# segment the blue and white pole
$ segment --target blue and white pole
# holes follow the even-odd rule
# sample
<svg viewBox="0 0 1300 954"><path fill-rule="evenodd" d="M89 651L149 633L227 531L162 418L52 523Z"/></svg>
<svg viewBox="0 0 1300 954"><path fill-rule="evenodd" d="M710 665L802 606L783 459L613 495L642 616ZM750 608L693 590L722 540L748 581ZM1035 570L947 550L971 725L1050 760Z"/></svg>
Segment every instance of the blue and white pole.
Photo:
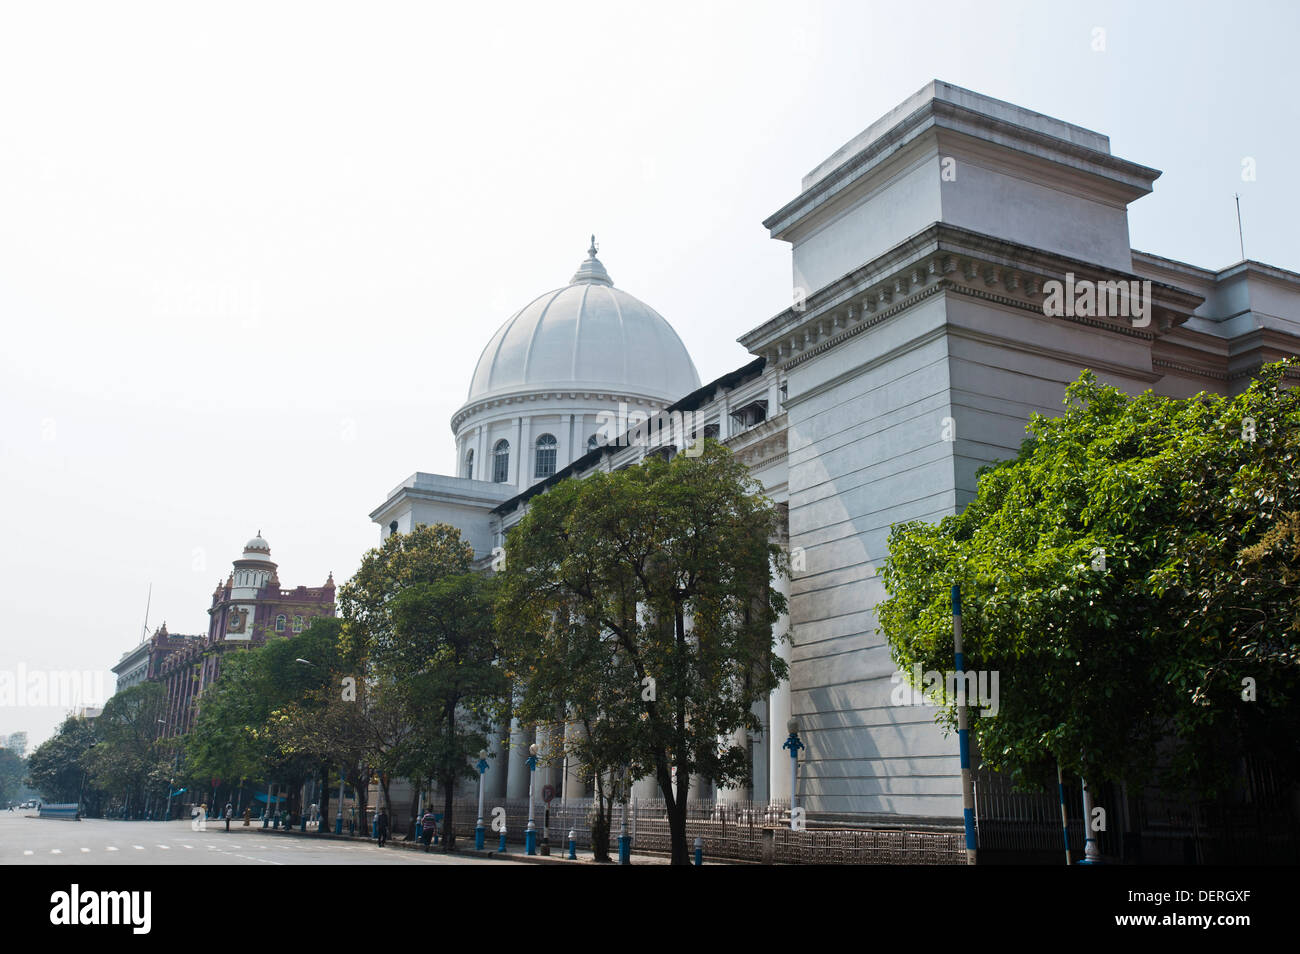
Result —
<svg viewBox="0 0 1300 954"><path fill-rule="evenodd" d="M335 824L335 835L342 835L343 819L343 810L344 796L345 778L341 772L338 800L338 806Z"/></svg>
<svg viewBox="0 0 1300 954"><path fill-rule="evenodd" d="M702 866L703 852L703 842L701 836L696 836L694 843L694 862L695 866Z"/></svg>
<svg viewBox="0 0 1300 954"><path fill-rule="evenodd" d="M1084 865L1098 865L1102 863L1101 855L1098 842L1094 837L1092 828L1093 800L1086 778L1082 778L1082 802L1085 839L1084 852L1086 856L1077 863Z"/></svg>
<svg viewBox="0 0 1300 954"><path fill-rule="evenodd" d="M970 760L968 707L963 690L961 703L958 707L958 733L967 864L974 865L977 859L977 846L975 825L973 777L971 771ZM961 601L960 584L954 584L951 589L956 686L967 686L964 675L965 665L961 625Z"/></svg>
<svg viewBox="0 0 1300 954"><path fill-rule="evenodd" d="M507 829L503 819L503 823L500 832L498 851L503 854L507 852Z"/></svg>
<svg viewBox="0 0 1300 954"><path fill-rule="evenodd" d="M782 747L789 750L792 760L790 799L791 823L791 831L796 829L796 811L797 763L799 750L805 747L804 743L800 740L798 734L799 724L797 719L792 718L787 721L787 728L789 735Z"/></svg>
<svg viewBox="0 0 1300 954"><path fill-rule="evenodd" d="M529 756L526 761L530 772L529 781L529 810L527 827L525 833L525 850L527 855L536 855L536 849L537 833L534 818L534 804L535 772L537 764L537 743L532 743L529 747Z"/></svg>
<svg viewBox="0 0 1300 954"><path fill-rule="evenodd" d="M628 790L629 786L628 773L625 768L623 779L623 801L622 828L618 843L619 863L623 865L630 864L630 849L631 839L628 832Z"/></svg>
<svg viewBox="0 0 1300 954"><path fill-rule="evenodd" d="M477 766L479 773L478 808L478 814L475 832L475 850L483 850L485 846L485 832L483 814L484 810L484 775L488 768L488 764L486 760L487 752L484 750L480 750Z"/></svg>
<svg viewBox="0 0 1300 954"><path fill-rule="evenodd" d="M571 860L576 860L576 830L571 829L568 834L568 858Z"/></svg>
<svg viewBox="0 0 1300 954"><path fill-rule="evenodd" d="M417 803L417 807L415 829L415 841L418 843L422 841L422 836L423 828L422 824L423 802L423 791L421 788Z"/></svg>
<svg viewBox="0 0 1300 954"><path fill-rule="evenodd" d="M1058 759L1057 763L1058 787L1064 848L1065 854L1065 862L1067 866L1070 864L1070 853L1068 824L1062 770Z"/></svg>

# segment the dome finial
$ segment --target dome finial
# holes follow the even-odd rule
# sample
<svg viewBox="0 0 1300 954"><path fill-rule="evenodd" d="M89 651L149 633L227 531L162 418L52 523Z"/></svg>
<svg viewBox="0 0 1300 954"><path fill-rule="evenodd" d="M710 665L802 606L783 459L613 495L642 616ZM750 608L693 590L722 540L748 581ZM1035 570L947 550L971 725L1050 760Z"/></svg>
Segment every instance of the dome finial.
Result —
<svg viewBox="0 0 1300 954"><path fill-rule="evenodd" d="M589 259L595 259L598 249L594 233L591 236L591 243L588 252Z"/></svg>

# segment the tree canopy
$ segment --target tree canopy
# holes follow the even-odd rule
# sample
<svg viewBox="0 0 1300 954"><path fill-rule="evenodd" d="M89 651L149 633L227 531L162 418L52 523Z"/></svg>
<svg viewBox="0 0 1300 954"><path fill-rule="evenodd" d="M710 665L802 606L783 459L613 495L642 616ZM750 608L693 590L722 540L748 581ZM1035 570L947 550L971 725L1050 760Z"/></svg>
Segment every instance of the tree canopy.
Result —
<svg viewBox="0 0 1300 954"><path fill-rule="evenodd" d="M1068 387L1062 416L1034 416L1017 458L981 469L976 497L963 512L934 524L908 523L892 528L884 580L890 597L878 607L878 618L900 667L948 670L953 657L948 587L962 584L966 668L996 671L1000 677L999 712L971 722L985 764L1037 785L1054 775L1053 762L1092 781L1152 781L1211 793L1225 782L1241 752L1258 751L1294 766L1297 712L1297 648L1300 643L1300 466L1300 392L1282 388L1283 366L1273 365L1235 398L1202 393L1184 400L1125 394L1085 372ZM944 716L951 726L955 700L947 699Z"/></svg>

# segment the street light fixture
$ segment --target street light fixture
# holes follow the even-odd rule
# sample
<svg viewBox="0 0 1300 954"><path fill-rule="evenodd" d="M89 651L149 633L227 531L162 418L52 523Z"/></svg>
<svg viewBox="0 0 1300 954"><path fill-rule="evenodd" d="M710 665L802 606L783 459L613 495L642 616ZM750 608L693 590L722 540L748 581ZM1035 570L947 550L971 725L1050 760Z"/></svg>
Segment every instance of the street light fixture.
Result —
<svg viewBox="0 0 1300 954"><path fill-rule="evenodd" d="M529 788L529 809L528 822L525 834L525 846L527 855L536 855L536 830L534 818L534 801L535 773L537 762L537 753L538 747L536 743L532 743L529 747L529 755L527 762L530 771Z"/></svg>
<svg viewBox="0 0 1300 954"><path fill-rule="evenodd" d="M787 721L787 728L789 735L782 747L790 751L792 762L790 798L791 814L791 830L796 830L796 795L798 751L806 746L798 737L799 723L797 719L792 718Z"/></svg>
<svg viewBox="0 0 1300 954"><path fill-rule="evenodd" d="M475 832L475 850L483 850L485 846L485 833L483 813L484 809L484 774L488 768L487 755L487 750L480 750L477 766L479 773L478 814Z"/></svg>

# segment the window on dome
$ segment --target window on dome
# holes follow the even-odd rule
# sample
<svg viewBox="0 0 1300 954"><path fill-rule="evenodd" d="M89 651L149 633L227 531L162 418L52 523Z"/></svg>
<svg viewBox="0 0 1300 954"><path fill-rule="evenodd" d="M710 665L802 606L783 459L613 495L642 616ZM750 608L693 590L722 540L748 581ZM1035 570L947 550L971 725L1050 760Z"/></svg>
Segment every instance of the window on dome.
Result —
<svg viewBox="0 0 1300 954"><path fill-rule="evenodd" d="M286 627L286 616L280 615L276 617L275 630L277 632L284 632Z"/></svg>
<svg viewBox="0 0 1300 954"><path fill-rule="evenodd" d="M473 479L474 451L471 449L467 451L465 458L465 479Z"/></svg>
<svg viewBox="0 0 1300 954"><path fill-rule="evenodd" d="M494 444L493 457L493 482L504 483L508 482L509 459L509 442L503 439Z"/></svg>
<svg viewBox="0 0 1300 954"><path fill-rule="evenodd" d="M556 438L549 434L543 434L537 439L536 448L535 478L540 479L549 477L555 474L558 443Z"/></svg>

